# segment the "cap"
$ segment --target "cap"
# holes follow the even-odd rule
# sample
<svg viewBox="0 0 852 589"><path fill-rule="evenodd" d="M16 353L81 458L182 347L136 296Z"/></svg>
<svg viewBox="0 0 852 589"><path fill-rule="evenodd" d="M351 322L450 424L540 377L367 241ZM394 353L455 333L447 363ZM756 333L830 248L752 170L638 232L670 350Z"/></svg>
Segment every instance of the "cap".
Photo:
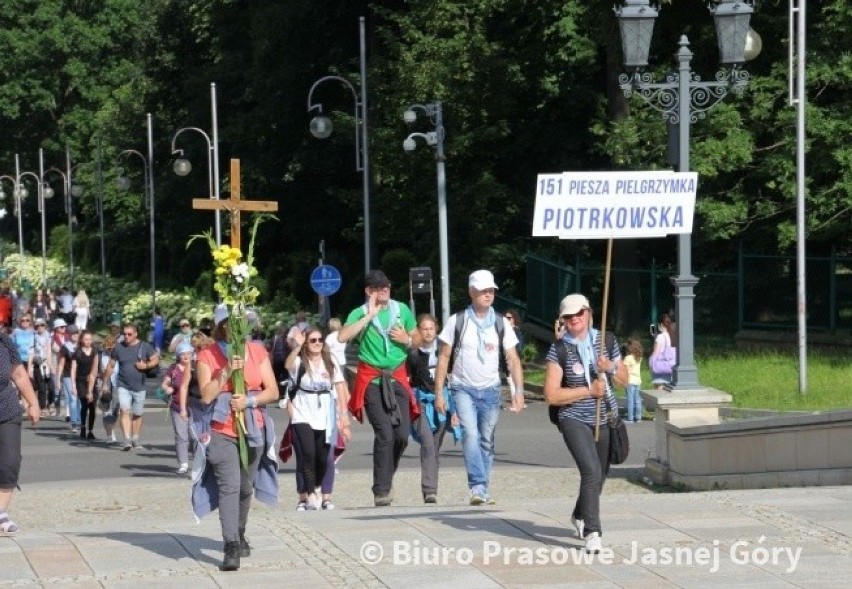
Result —
<svg viewBox="0 0 852 589"><path fill-rule="evenodd" d="M469 287L479 291L491 288L496 289L498 288L494 280L493 274L487 270L478 270L470 274L469 279Z"/></svg>
<svg viewBox="0 0 852 589"><path fill-rule="evenodd" d="M219 303L214 310L214 323L217 325L229 317L229 312L226 303Z"/></svg>
<svg viewBox="0 0 852 589"><path fill-rule="evenodd" d="M46 325L46 320L43 318L36 318L34 324L34 325L38 326L39 325Z"/></svg>
<svg viewBox="0 0 852 589"><path fill-rule="evenodd" d="M371 288L390 287L391 284L385 273L380 270L370 270L365 277L365 287Z"/></svg>
<svg viewBox="0 0 852 589"><path fill-rule="evenodd" d="M68 326L67 327L67 332L70 336L70 334L79 333L79 329L76 324L72 324Z"/></svg>
<svg viewBox="0 0 852 589"><path fill-rule="evenodd" d="M559 311L559 316L572 315L577 313L584 309L591 309L590 304L588 300L583 294L569 294L561 301Z"/></svg>
<svg viewBox="0 0 852 589"><path fill-rule="evenodd" d="M185 353L191 353L195 351L191 343L185 341L181 341L181 342L176 348L175 355L178 356Z"/></svg>
<svg viewBox="0 0 852 589"><path fill-rule="evenodd" d="M58 318L53 322L53 326L54 330L55 328L67 326L67 324L64 319Z"/></svg>

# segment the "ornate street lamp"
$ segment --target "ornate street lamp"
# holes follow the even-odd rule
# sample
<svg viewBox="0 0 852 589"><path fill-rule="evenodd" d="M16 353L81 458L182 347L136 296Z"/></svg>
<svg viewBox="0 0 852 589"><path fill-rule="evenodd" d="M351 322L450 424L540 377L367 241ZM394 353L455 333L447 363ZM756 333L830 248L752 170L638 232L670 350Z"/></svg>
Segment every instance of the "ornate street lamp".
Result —
<svg viewBox="0 0 852 589"><path fill-rule="evenodd" d="M315 89L324 82L334 80L342 83L351 91L354 101L355 131L355 168L362 173L363 197L365 275L371 267L370 195L369 156L367 112L366 44L365 39L365 17L359 17L360 49L360 96L353 85L347 80L339 76L329 75L316 80L308 91L307 108L308 113L316 109L317 113L309 123L309 130L314 137L320 139L328 138L334 129L331 119L324 115L322 103L313 103L312 96Z"/></svg>
<svg viewBox="0 0 852 589"><path fill-rule="evenodd" d="M665 82L654 82L652 76L642 70L647 64L653 24L658 12L650 6L648 0L627 0L625 5L615 9L620 25L625 67L631 72L619 77L620 86L626 97L636 94L661 114L666 121L678 127L678 172L688 172L690 164L690 124L702 118L730 92L742 94L751 75L740 67L746 59L756 57L761 44L759 36L748 28L752 11L752 1L720 0L709 6L715 20L722 68L716 73L714 81L704 81L691 70L692 55L686 35L681 36L677 53L678 71L667 75ZM678 238L678 275L672 278L676 291L678 335L677 364L673 373L672 389L677 390L701 390L694 359L694 289L699 279L691 274L691 234L680 234Z"/></svg>
<svg viewBox="0 0 852 589"><path fill-rule="evenodd" d="M176 147L177 138L185 131L191 131L199 134L206 140L208 156L208 184L210 199L219 200L220 196L220 173L219 169L217 96L215 83L210 83L210 90L212 129L212 138L202 129L195 127L187 127L179 129L172 138L171 145L172 154L178 156L173 165L173 170L177 176L186 176L192 171L192 165L190 161L184 158L184 150ZM215 237L217 245L221 245L221 210L215 210Z"/></svg>
<svg viewBox="0 0 852 589"><path fill-rule="evenodd" d="M153 130L152 115L147 113L147 157L137 150L127 149L119 153L119 158L132 155L137 157L143 162L143 175L145 183L145 201L149 211L149 222L151 286L152 317L155 311L156 305L155 270L155 199L153 175ZM129 189L131 184L128 177L120 175L116 180L119 189L125 191Z"/></svg>
<svg viewBox="0 0 852 589"><path fill-rule="evenodd" d="M423 112L430 120L435 130L426 133L414 132L409 134L403 142L403 148L407 153L416 150L416 138L421 138L430 146L434 147L436 151L437 186L438 204L439 234L442 310L442 324L446 324L450 314L447 212L445 161L444 143L445 131L443 123L442 104L439 100L431 103L411 105L403 114L403 119L408 124L415 123L418 117L417 111Z"/></svg>

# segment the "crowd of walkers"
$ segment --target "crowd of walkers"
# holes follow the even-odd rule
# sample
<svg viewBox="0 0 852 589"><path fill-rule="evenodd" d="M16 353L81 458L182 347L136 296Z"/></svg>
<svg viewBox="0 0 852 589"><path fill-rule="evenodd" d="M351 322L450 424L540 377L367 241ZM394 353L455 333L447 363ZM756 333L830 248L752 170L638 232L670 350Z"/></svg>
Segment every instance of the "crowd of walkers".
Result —
<svg viewBox="0 0 852 589"><path fill-rule="evenodd" d="M176 333L167 343L162 315L157 309L151 324L154 341L141 341L136 324L113 322L99 343L88 329L88 299L84 291L36 292L31 299L0 292L0 322L9 321L10 334L0 336L0 391L18 389L29 419L64 419L72 433L93 441L98 407L103 419L104 441L126 451L141 450L147 379L157 378L157 395L166 402L173 427L177 475L192 477L192 509L198 518L218 509L224 544L223 570L237 570L252 550L245 533L252 496L274 505L278 499L278 462L295 456L296 511L331 511L336 465L352 436L351 416L362 423L365 415L373 430L373 500L376 508L393 504L393 479L410 437L420 444L422 498L425 504L438 504L439 453L447 433L462 448L471 506L496 504L490 485L500 410L505 407L501 386L504 377L509 384L511 413L525 409L520 353L521 343L518 312L497 313L493 307L497 286L490 270L478 270L469 276L470 305L451 316L443 327L432 314L415 317L406 304L392 299L390 280L378 269L365 276L365 303L354 309L343 322L332 318L326 330L310 323L305 313L298 313L292 325L279 325L265 343L256 328L241 350L230 346L228 307L217 305L211 321L194 329L188 318L178 320ZM571 519L589 552L602 550L599 499L609 466L607 427L597 440L592 431L607 420L598 398L614 406L613 385L638 387L642 349L631 342L626 365L613 337L601 350L587 298L577 293L562 300L548 357L544 389L551 416L581 473L581 486ZM0 460L0 531L13 533L18 529L5 512L11 497L5 487L18 473L5 467L5 453ZM265 408L276 403L287 411L288 425L277 443L273 419ZM346 346L357 341L358 361L348 380ZM238 369L243 372L247 394L234 394L232 374ZM0 444L21 434L0 423ZM628 410L631 421L641 418L641 402ZM158 369L165 353L173 354L174 362Z"/></svg>

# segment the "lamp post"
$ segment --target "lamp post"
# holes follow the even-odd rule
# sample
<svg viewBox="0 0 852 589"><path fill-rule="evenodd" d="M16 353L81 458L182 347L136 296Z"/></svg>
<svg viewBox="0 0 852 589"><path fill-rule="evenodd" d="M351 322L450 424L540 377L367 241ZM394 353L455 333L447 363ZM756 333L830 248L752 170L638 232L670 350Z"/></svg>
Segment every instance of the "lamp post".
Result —
<svg viewBox="0 0 852 589"><path fill-rule="evenodd" d="M42 251L41 270L41 287L47 289L46 266L46 228L45 205L45 198L52 198L53 191L44 181L45 172L44 167L43 149L39 148L39 173L29 172L21 172L16 168L19 180L25 176L29 176L33 178L37 185L37 204L41 219L41 247ZM26 189L22 187L23 192L22 197L26 197Z"/></svg>
<svg viewBox="0 0 852 589"><path fill-rule="evenodd" d="M5 179L11 182L13 186L14 207L13 212L17 218L19 249L19 280L23 278L24 260L23 231L21 210L22 200L28 196L28 192L21 182L20 162L18 154L15 154L15 176L13 177L6 175L0 176L0 178ZM0 191L3 195L5 199L5 194Z"/></svg>
<svg viewBox="0 0 852 589"><path fill-rule="evenodd" d="M202 129L195 127L185 127L178 130L172 138L171 146L172 154L178 156L173 165L174 172L180 176L186 176L192 171L192 164L184 157L184 150L176 148L176 141L182 132L191 131L199 133L206 140L208 151L208 186L210 198L216 200L220 199L220 173L219 168L218 135L217 98L215 83L210 83L212 123L212 138ZM221 210L215 210L215 237L217 246L221 245Z"/></svg>
<svg viewBox="0 0 852 589"><path fill-rule="evenodd" d="M65 154L66 158L65 171L54 167L45 171L47 172L54 172L61 176L63 180L64 203L68 226L68 258L70 285L71 289L74 290L74 267L73 244L73 227L76 222L76 218L73 212L73 198L78 198L82 196L83 192L83 187L73 183L73 173L75 166L71 165L70 149L66 146ZM52 198L54 191L50 186L45 187L47 198Z"/></svg>
<svg viewBox="0 0 852 589"><path fill-rule="evenodd" d="M719 0L709 7L714 17L722 67L716 74L714 81L703 81L691 69L692 54L686 35L681 36L677 53L678 71L667 75L665 82L654 82L652 75L642 70L648 65L648 54L657 10L651 7L648 0L626 0L625 6L614 9L619 19L625 67L631 72L619 76L620 86L627 98L635 93L678 129L678 172L689 172L690 142L690 124L702 118L730 92L742 94L751 76L741 68L743 62L756 57L760 50L759 36L748 27L752 11L752 0ZM678 275L672 278L676 291L678 335L677 364L673 372L672 390L701 390L694 360L694 289L699 279L691 274L691 234L680 234L678 238Z"/></svg>
<svg viewBox="0 0 852 589"><path fill-rule="evenodd" d="M152 168L153 160L153 130L152 115L147 113L147 157L137 150L127 149L119 153L119 158L132 155L137 157L143 162L143 174L145 185L146 206L149 210L150 244L150 254L152 317L156 306L155 272L155 209L153 172ZM124 176L118 176L117 181L120 190L125 191L130 188L130 179Z"/></svg>
<svg viewBox="0 0 852 589"><path fill-rule="evenodd" d="M323 108L322 103L313 104L312 96L315 89L324 82L334 80L341 82L352 92L354 103L355 125L355 155L356 171L362 172L363 198L365 273L369 272L371 265L370 195L369 156L367 113L367 89L366 66L365 19L362 15L359 19L360 51L360 98L354 86L347 80L339 76L330 75L321 78L313 83L309 91L307 101L307 113L316 110L317 114L311 121L309 127L311 134L318 139L324 139L330 136L333 128L331 120L323 114Z"/></svg>
<svg viewBox="0 0 852 589"><path fill-rule="evenodd" d="M407 153L416 150L416 143L415 138L419 137L425 140L427 144L435 148L437 179L439 234L442 310L442 324L446 324L450 314L449 282L446 185L444 141L445 133L442 112L442 104L439 100L431 103L411 105L404 113L403 117L406 124L413 124L417 119L417 111L421 111L428 117L434 126L434 130L426 133L415 132L408 135L403 144L403 148Z"/></svg>

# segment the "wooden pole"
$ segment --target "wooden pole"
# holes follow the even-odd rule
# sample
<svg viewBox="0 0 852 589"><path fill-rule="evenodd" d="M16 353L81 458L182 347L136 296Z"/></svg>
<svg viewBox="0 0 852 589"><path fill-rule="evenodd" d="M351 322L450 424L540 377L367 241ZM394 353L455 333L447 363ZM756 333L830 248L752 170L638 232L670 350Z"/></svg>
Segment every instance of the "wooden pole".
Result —
<svg viewBox="0 0 852 589"><path fill-rule="evenodd" d="M605 349L605 336L607 320L609 287L613 240L611 237L607 242L607 248L602 306L599 347L599 356L603 356ZM599 418L602 399L597 397L596 402L596 416L594 436L597 442L599 438L600 428Z"/></svg>

